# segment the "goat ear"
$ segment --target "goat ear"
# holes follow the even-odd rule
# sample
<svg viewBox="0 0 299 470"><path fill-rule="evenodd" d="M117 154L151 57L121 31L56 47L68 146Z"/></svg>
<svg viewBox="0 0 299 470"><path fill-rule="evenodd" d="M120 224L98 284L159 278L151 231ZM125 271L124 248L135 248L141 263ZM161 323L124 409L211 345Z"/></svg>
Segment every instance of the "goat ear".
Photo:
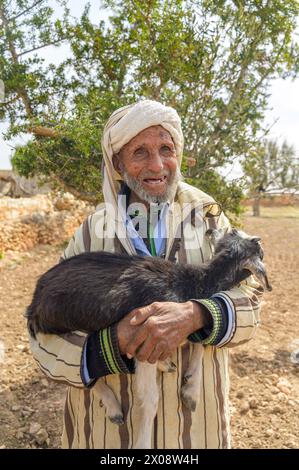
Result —
<svg viewBox="0 0 299 470"><path fill-rule="evenodd" d="M224 234L224 230L222 229L208 229L205 233L205 235L214 246L216 245L219 240Z"/></svg>
<svg viewBox="0 0 299 470"><path fill-rule="evenodd" d="M205 236L208 238L211 238L213 236L213 232L217 230L214 229L209 229L205 232Z"/></svg>
<svg viewBox="0 0 299 470"><path fill-rule="evenodd" d="M258 243L260 240L261 242L261 238L257 236L253 236L255 237L251 237L251 241Z"/></svg>

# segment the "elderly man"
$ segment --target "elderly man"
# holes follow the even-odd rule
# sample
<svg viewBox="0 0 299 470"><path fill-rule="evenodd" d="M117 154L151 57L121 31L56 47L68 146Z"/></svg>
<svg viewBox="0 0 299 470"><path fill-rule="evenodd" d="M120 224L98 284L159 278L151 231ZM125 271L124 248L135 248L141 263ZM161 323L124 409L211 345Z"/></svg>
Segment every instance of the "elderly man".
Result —
<svg viewBox="0 0 299 470"><path fill-rule="evenodd" d="M139 409L135 397L134 357L151 363L170 358L176 367L174 372L159 372L160 401L152 438L152 447L157 449L230 448L229 405L228 348L242 344L251 339L259 322L260 300L263 288L251 277L231 290L217 293L210 299L191 299L187 303L159 302L128 313L119 323L87 336L82 331L62 336L38 334L36 340L30 338L33 355L42 370L49 378L69 384L65 408L62 448L128 449L133 447L139 424ZM216 202L207 194L182 182L180 172L183 144L180 120L175 110L154 101L144 100L115 111L105 126L102 142L103 156L103 192L106 205L90 216L76 232L64 253L65 258L87 251L101 250L162 257L180 263L199 264L212 257L211 245L204 235L207 228L218 227L229 230L229 223ZM202 342L205 346L204 350L201 398L198 406L193 413L181 402L180 391L194 342ZM120 427L108 421L104 406L95 400L92 385L103 375L121 403L125 421ZM193 221L199 208L202 217L199 225Z"/></svg>

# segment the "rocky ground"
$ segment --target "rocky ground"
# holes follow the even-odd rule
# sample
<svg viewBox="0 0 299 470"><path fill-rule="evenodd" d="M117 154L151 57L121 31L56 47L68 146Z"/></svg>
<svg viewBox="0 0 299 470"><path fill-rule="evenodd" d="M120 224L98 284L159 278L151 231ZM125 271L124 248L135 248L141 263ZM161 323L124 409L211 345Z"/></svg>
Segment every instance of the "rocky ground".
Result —
<svg viewBox="0 0 299 470"><path fill-rule="evenodd" d="M273 218L265 217L258 219L247 217L244 221L244 229L250 233L262 235L270 281L273 285L273 292L265 294L262 316L262 324L255 338L249 343L231 351L231 399L233 448L299 448L299 364L293 364L291 356L299 347L299 252L299 218ZM0 262L0 448L57 448L60 444L61 420L65 391L65 387L49 381L40 373L30 354L24 320L22 316L25 306L29 304L37 277L58 261L62 247L46 245L40 245L31 250L19 253L8 251Z"/></svg>

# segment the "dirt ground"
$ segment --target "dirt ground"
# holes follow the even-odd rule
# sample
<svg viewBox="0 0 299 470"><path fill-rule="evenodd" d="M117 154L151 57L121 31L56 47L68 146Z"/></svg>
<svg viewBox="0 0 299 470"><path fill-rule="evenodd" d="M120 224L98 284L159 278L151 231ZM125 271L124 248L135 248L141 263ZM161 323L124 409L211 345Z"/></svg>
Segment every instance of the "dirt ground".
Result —
<svg viewBox="0 0 299 470"><path fill-rule="evenodd" d="M262 217L258 220L248 216L244 220L244 229L249 233L262 236L266 255L265 259L273 292L265 294L262 312L262 323L255 338L250 342L231 351L231 400L233 448L299 448L299 365L292 362L291 355L299 346L299 218L280 218ZM60 442L61 426L65 387L47 380L38 369L30 354L23 315L25 308L30 302L37 277L57 262L62 249L45 245L23 253L8 253L0 262L0 437L0 448L59 448Z"/></svg>

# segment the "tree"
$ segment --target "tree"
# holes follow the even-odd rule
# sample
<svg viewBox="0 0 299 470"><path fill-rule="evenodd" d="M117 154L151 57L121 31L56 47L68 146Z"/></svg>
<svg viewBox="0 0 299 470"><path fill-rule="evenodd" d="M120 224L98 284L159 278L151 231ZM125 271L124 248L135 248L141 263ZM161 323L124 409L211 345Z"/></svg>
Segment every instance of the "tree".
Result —
<svg viewBox="0 0 299 470"><path fill-rule="evenodd" d="M299 158L296 158L296 154L294 148L288 145L285 140L280 147L276 141L272 140L265 140L257 151L252 152L250 156L244 160L243 165L244 172L248 179L249 196L253 198L253 216L260 216L260 201L263 196L272 189L286 190L289 189L299 189Z"/></svg>
<svg viewBox="0 0 299 470"><path fill-rule="evenodd" d="M63 31L64 25L63 20L52 21L53 11L47 4L47 0L1 0L0 5L0 75L5 85L5 99L0 108L0 119L8 118L10 125L9 136L17 135L21 132L31 132L38 136L43 134L43 129L39 124L53 115L53 107L55 107L55 95L64 90L59 86L55 86L56 82L51 76L54 67L44 67L44 59L37 52L48 46L59 45L65 39ZM65 6L65 0L56 0L58 5ZM45 130L46 136L52 136L51 129ZM64 14L65 19L69 13L65 7Z"/></svg>
<svg viewBox="0 0 299 470"><path fill-rule="evenodd" d="M80 193L86 198L100 198L99 179L101 160L100 138L104 122L116 107L130 103L142 97L157 99L176 108L181 117L185 139L185 162L196 161L188 170L189 182L204 184L208 191L221 185L228 187L216 171L223 165L250 153L258 144L263 129L262 124L266 104L269 81L277 76L285 77L296 73L298 68L298 46L292 39L299 8L296 0L241 1L143 0L106 0L103 4L111 10L109 21L100 21L96 25L90 20L88 5L79 21L60 23L58 30L61 38L66 37L72 53L59 67L46 71L35 90L52 90L56 105L49 108L49 101L34 106L34 119L20 110L17 117L29 128L50 128L53 137L37 136L27 145L17 149L13 161L17 169L25 175L41 172L55 177L57 181ZM227 199L221 189L216 193L225 209ZM239 192L230 210L238 212L240 196ZM1 44L4 49L9 45L5 37ZM10 114L4 105L5 114Z"/></svg>

